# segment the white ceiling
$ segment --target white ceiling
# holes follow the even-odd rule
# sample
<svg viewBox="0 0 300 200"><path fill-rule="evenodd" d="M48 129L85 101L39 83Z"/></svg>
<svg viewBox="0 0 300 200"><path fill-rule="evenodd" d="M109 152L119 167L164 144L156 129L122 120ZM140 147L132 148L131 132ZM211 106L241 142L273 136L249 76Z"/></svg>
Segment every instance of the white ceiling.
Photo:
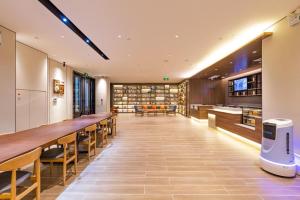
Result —
<svg viewBox="0 0 300 200"><path fill-rule="evenodd" d="M207 57L216 49L233 39L249 27L262 23L273 23L286 15L300 5L300 0L165 0L51 0L55 5L66 15L109 57L110 61L104 60L92 49L80 39L43 6L36 0L0 0L0 24L16 32L18 41L25 43L47 53L51 57L92 75L108 76L114 82L162 82L163 75L168 75L171 83L182 80L184 75L194 69L196 65ZM119 34L123 37L118 38Z"/></svg>

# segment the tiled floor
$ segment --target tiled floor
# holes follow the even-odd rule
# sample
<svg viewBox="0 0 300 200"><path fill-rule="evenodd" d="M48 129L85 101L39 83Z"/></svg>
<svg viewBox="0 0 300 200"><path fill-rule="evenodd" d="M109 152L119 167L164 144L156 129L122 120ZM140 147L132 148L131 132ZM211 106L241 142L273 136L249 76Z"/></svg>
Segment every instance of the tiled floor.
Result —
<svg viewBox="0 0 300 200"><path fill-rule="evenodd" d="M78 199L90 200L94 199L103 200L197 200L206 200L218 199L225 200L229 199L240 200L261 199L272 200L287 199L291 200L300 199L300 178L291 179L276 177L261 170L258 165L258 158L259 152L254 148L208 128L205 122L200 123L181 116L152 116L136 117L130 114L120 114L118 118L118 136L114 138L109 146L93 161L87 166L87 160L81 160L80 168L82 172L76 179L72 178L68 187L57 186L57 178L49 178L48 172L44 170L43 175L48 177L43 179L44 189L42 193L42 199L54 199L60 194L58 199L63 200L69 199L73 200Z"/></svg>

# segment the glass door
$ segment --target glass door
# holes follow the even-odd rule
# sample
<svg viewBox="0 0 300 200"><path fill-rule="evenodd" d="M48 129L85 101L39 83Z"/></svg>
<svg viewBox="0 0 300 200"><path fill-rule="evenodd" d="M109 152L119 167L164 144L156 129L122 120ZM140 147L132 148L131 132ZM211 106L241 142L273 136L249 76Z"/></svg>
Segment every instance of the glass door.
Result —
<svg viewBox="0 0 300 200"><path fill-rule="evenodd" d="M77 72L74 72L73 81L74 86L73 89L73 117L76 118L82 116L80 115L85 115L94 114L95 112L95 80L92 78L84 75Z"/></svg>

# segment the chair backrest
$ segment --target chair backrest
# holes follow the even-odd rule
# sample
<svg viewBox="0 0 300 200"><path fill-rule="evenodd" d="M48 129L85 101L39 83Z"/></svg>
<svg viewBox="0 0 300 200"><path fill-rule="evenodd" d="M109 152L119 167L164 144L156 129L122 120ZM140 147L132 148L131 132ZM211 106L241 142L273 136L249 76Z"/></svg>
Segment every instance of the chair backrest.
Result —
<svg viewBox="0 0 300 200"><path fill-rule="evenodd" d="M72 134L65 136L57 140L59 141L57 143L62 145L65 144L69 144L75 142L76 142L77 133L72 133Z"/></svg>
<svg viewBox="0 0 300 200"><path fill-rule="evenodd" d="M17 157L11 159L1 164L0 165L0 171L10 171L15 170L19 168L21 168L32 163L40 158L41 152L41 148L38 148L32 151L21 155Z"/></svg>
<svg viewBox="0 0 300 200"><path fill-rule="evenodd" d="M177 106L175 105L171 105L170 107L172 111L176 111Z"/></svg>
<svg viewBox="0 0 300 200"><path fill-rule="evenodd" d="M106 118L105 120L101 120L100 123L100 125L105 126L107 126L108 122L108 120Z"/></svg>
<svg viewBox="0 0 300 200"><path fill-rule="evenodd" d="M85 132L95 132L97 128L97 125L95 124L90 126L89 126L85 128Z"/></svg>

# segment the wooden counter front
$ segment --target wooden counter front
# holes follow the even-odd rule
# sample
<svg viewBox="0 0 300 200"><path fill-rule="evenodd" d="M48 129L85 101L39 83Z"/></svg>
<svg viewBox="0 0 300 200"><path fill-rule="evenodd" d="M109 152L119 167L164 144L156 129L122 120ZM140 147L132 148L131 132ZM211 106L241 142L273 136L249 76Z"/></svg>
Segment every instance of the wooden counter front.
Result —
<svg viewBox="0 0 300 200"><path fill-rule="evenodd" d="M216 116L216 126L223 129L231 132L261 144L262 130L262 120L260 119L256 119L256 124L254 130L248 127L242 125L242 114L231 113L227 112L217 111L213 110L208 110L208 113L213 114Z"/></svg>
<svg viewBox="0 0 300 200"><path fill-rule="evenodd" d="M191 108L190 111L190 115L193 117L200 119L208 119L208 110L213 108L213 106L209 105L198 105L200 106L195 106L195 108Z"/></svg>

